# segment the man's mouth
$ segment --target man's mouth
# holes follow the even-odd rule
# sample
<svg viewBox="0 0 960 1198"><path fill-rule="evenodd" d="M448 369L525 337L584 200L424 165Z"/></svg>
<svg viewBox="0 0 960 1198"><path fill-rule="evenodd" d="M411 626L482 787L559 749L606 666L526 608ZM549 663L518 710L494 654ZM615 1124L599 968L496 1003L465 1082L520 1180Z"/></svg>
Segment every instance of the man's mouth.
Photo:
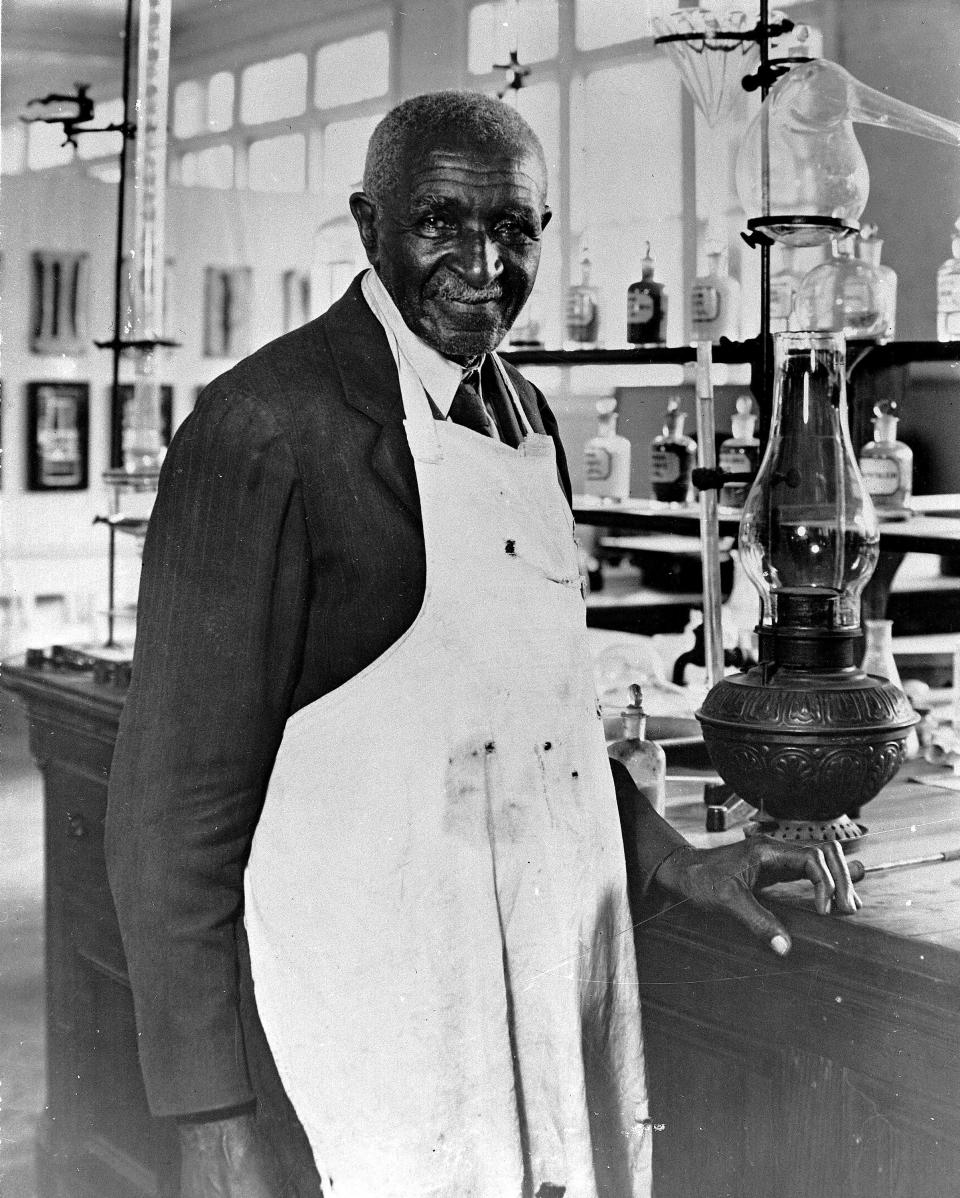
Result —
<svg viewBox="0 0 960 1198"><path fill-rule="evenodd" d="M437 283L432 290L434 299L475 307L479 307L489 304L500 304L503 299L503 288L499 285L493 285L480 289L464 286L449 280L445 280Z"/></svg>

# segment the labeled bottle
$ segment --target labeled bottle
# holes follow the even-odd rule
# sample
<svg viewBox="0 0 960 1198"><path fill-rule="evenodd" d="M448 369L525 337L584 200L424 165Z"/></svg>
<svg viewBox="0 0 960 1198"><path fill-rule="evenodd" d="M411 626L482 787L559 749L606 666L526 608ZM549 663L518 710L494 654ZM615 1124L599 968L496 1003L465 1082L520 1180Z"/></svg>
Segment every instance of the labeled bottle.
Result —
<svg viewBox="0 0 960 1198"><path fill-rule="evenodd" d="M839 332L848 338L875 338L880 334L884 319L882 282L876 268L855 256L855 243L853 238L833 238L831 258L815 267L804 276L795 300L795 315L801 330Z"/></svg>
<svg viewBox="0 0 960 1198"><path fill-rule="evenodd" d="M592 265L588 250L585 246L580 261L580 282L571 285L568 291L566 314L566 331L567 341L570 347L584 349L598 346L599 340L600 311L598 290L590 281Z"/></svg>
<svg viewBox="0 0 960 1198"><path fill-rule="evenodd" d="M874 408L873 439L864 445L859 455L859 465L866 489L878 514L883 517L906 517L909 513L908 502L912 494L913 454L910 447L897 439L898 418L893 411L894 405L889 403L878 403Z"/></svg>
<svg viewBox="0 0 960 1198"><path fill-rule="evenodd" d="M695 279L690 292L690 323L692 340L717 342L722 336L735 341L740 336L740 286L738 281L729 275L726 268L724 251L715 248L707 253L708 266L707 273Z"/></svg>
<svg viewBox="0 0 960 1198"><path fill-rule="evenodd" d="M892 635L893 624L889 619L865 619L864 624L864 656L861 663L861 668L865 674L883 678L902 691L903 687L894 655ZM905 757L910 760L918 755L920 746L917 728L912 726L905 741Z"/></svg>
<svg viewBox="0 0 960 1198"><path fill-rule="evenodd" d="M617 433L617 401L613 396L600 399L596 405L598 416L598 429L596 435L587 441L584 450L585 490L587 494L613 502L618 502L628 498L630 486L631 444L628 438Z"/></svg>
<svg viewBox="0 0 960 1198"><path fill-rule="evenodd" d="M952 240L952 256L942 263L937 273L937 340L944 342L960 340L960 218L955 223L955 233Z"/></svg>
<svg viewBox="0 0 960 1198"><path fill-rule="evenodd" d="M742 508L758 468L760 443L754 432L757 418L753 411L753 404L750 395L741 395L736 401L736 411L732 418L732 435L721 443L719 455L719 466L722 471L735 477L726 479L720 491L719 502L730 507Z"/></svg>
<svg viewBox="0 0 960 1198"><path fill-rule="evenodd" d="M882 325L877 334L880 339L894 339L896 330L896 323L898 276L892 268L881 262L883 240L877 236L878 226L867 222L861 228L856 244L857 257L872 267L877 273L881 286Z"/></svg>
<svg viewBox="0 0 960 1198"><path fill-rule="evenodd" d="M641 266L641 280L630 285L627 296L627 340L629 344L644 345L664 345L666 341L667 297L665 286L654 278L655 265L651 253L649 240Z"/></svg>
<svg viewBox="0 0 960 1198"><path fill-rule="evenodd" d="M621 710L621 738L606 746L609 757L622 763L627 769L640 792L658 814L663 815L665 810L666 755L661 745L645 739L646 718L642 705L642 693L640 685L634 684L630 686L632 702Z"/></svg>
<svg viewBox="0 0 960 1198"><path fill-rule="evenodd" d="M792 246L779 245L780 258L777 270L770 277L770 332L789 331L796 293L799 287L800 279L795 267L796 251Z"/></svg>
<svg viewBox="0 0 960 1198"><path fill-rule="evenodd" d="M692 471L696 458L696 442L682 431L687 414L679 408L679 399L673 398L669 401L662 432L651 441L651 479L654 498L664 502L685 502L689 495Z"/></svg>

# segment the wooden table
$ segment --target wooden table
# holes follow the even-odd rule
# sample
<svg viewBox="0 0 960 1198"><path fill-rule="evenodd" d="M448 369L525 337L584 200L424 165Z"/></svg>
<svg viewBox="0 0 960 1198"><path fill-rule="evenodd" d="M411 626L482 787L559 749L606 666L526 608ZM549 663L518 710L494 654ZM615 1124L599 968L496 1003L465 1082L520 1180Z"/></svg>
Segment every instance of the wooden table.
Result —
<svg viewBox="0 0 960 1198"><path fill-rule="evenodd" d="M657 1198L950 1198L960 1192L960 862L872 876L860 887L868 905L854 918L822 918L813 914L810 889L795 884L769 892L794 938L793 953L782 961L723 918L707 918L680 905L670 910L638 909L636 930L652 1104ZM2 680L28 707L32 750L44 775L47 891L47 1106L39 1144L41 1198L173 1198L177 1184L176 1137L168 1121L149 1118L138 1067L132 1004L101 851L106 784L123 695L83 674L59 674L7 663ZM960 794L908 782L902 776L866 808L861 817L870 829L860 855L866 863L952 846L960 842ZM707 837L697 785L671 783L668 816L700 845L738 837L741 829Z"/></svg>
<svg viewBox="0 0 960 1198"><path fill-rule="evenodd" d="M637 937L655 1132L656 1198L774 1198L942 1198L960 1193L960 861L868 875L859 887L866 906L854 918L820 917L813 910L811 889L799 883L773 887L764 896L789 928L794 949L781 961L732 922L686 910L641 911ZM950 775L908 767L860 814L869 832L856 854L866 865L931 853L960 845L960 793L929 786L929 778ZM671 783L667 817L699 846L728 842L743 836L742 826L720 834L705 834L700 788ZM922 785L908 780L919 771L928 782Z"/></svg>

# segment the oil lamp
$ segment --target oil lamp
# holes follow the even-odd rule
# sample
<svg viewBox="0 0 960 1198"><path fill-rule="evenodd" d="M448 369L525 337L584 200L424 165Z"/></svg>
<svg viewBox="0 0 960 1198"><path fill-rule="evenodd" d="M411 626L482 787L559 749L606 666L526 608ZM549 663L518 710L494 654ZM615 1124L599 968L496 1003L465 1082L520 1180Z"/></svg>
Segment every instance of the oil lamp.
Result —
<svg viewBox="0 0 960 1198"><path fill-rule="evenodd" d="M861 478L849 435L845 386L845 343L842 333L792 332L775 335L774 411L766 453L744 507L739 536L740 560L761 597L760 663L751 670L724 678L711 689L697 714L710 758L723 779L760 813L756 829L783 839L849 841L864 831L851 817L891 779L902 762L906 737L917 718L902 691L883 678L867 675L854 663L860 635L860 596L876 565L879 543L878 520Z"/></svg>

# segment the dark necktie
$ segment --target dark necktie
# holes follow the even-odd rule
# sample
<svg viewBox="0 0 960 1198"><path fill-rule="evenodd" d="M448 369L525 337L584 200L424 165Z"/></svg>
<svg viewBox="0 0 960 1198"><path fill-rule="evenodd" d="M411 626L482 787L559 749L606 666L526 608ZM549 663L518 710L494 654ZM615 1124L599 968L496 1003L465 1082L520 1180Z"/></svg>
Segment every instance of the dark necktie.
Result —
<svg viewBox="0 0 960 1198"><path fill-rule="evenodd" d="M491 418L477 389L472 383L462 380L457 389L449 410L449 416L452 421L490 438L495 435Z"/></svg>

